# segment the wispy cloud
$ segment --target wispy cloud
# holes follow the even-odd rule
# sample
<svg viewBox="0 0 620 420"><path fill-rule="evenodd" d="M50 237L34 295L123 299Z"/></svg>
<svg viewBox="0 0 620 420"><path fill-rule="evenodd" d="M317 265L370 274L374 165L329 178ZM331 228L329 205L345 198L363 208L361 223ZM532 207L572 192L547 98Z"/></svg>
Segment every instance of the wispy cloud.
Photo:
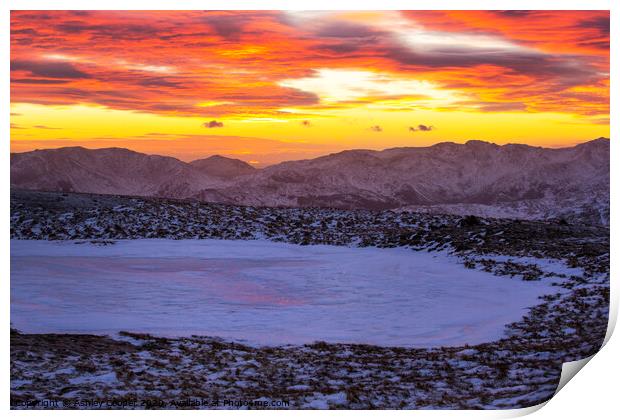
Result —
<svg viewBox="0 0 620 420"><path fill-rule="evenodd" d="M44 125L35 125L32 127L37 129L54 130L58 130L62 128L56 127L51 127Z"/></svg>

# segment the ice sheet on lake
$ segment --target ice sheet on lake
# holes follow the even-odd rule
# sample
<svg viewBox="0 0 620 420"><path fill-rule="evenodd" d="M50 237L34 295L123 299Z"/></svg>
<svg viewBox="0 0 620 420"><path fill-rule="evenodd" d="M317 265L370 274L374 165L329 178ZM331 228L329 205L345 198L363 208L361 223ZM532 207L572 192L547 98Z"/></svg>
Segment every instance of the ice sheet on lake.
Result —
<svg viewBox="0 0 620 420"><path fill-rule="evenodd" d="M323 246L303 246L265 241L183 240L146 239L122 241L106 246L84 243L11 240L11 323L23 332L64 332L113 333L123 330L171 336L210 335L257 344L298 344L322 341L424 347L474 344L501 338L506 323L519 320L529 307L539 303L537 296L555 291L549 279L537 282L527 282L464 268L454 257L399 248L388 249Z"/></svg>

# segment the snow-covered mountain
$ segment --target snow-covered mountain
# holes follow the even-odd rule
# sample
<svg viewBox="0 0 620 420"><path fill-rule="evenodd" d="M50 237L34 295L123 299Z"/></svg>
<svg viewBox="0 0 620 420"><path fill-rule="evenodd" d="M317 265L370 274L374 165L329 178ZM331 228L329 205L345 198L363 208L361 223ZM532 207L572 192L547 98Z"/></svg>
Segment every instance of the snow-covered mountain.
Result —
<svg viewBox="0 0 620 420"><path fill-rule="evenodd" d="M569 148L553 149L515 144L502 146L480 141L470 141L465 144L443 143L428 147L387 149L383 151L357 150L346 151L310 160L286 162L269 167L231 186L203 191L199 196L203 200L258 205L308 206L352 208L393 209L481 215L499 217L550 218L570 218L576 214L586 215L590 223L608 223L609 211L609 140L602 138Z"/></svg>
<svg viewBox="0 0 620 420"><path fill-rule="evenodd" d="M219 183L216 179L186 163L174 158L155 155L148 155L120 148L97 149L93 150L80 147L69 147L56 149L36 150L31 152L11 154L11 186L27 189L72 192L88 192L93 193L183 198L194 195L203 189Z"/></svg>
<svg viewBox="0 0 620 420"><path fill-rule="evenodd" d="M256 171L256 168L241 160L228 158L219 155L215 155L208 158L191 161L190 165L210 176L220 178L228 179L238 177L238 176L250 174Z"/></svg>
<svg viewBox="0 0 620 420"><path fill-rule="evenodd" d="M349 150L309 160L285 162L259 170L239 161L218 156L188 163L171 158L145 155L122 149L89 150L81 148L70 148L13 154L11 158L11 185L18 188L193 198L208 201L261 206L321 207L407 210L535 219L562 218L606 225L609 220L609 139L601 138L574 147L553 149L516 144L500 145L474 140L461 144L445 142L428 147L393 148L381 151L363 150Z"/></svg>

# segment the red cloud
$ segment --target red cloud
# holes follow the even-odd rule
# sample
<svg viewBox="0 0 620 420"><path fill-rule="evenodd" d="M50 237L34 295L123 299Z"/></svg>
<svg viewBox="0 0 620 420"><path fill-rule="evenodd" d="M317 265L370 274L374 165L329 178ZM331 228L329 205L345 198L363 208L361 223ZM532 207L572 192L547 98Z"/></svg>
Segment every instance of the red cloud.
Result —
<svg viewBox="0 0 620 420"><path fill-rule="evenodd" d="M471 35L491 37L500 47L477 44L473 41L456 47L424 48L408 45L394 31L385 15L380 27L371 19L352 21L350 17L334 13L300 22L281 11L12 11L11 16L11 101L45 104L97 104L111 108L181 116L278 115L283 107L314 108L323 106L315 93L279 86L281 80L307 77L320 68L361 69L432 82L443 88L457 89L470 97L470 104L480 103L478 110L491 112L502 109L567 112L585 115L609 113L609 11L402 11L399 30L408 30L401 24L409 22L411 31L424 30L436 37ZM502 43L515 47L501 49ZM214 103L206 108L200 103Z"/></svg>

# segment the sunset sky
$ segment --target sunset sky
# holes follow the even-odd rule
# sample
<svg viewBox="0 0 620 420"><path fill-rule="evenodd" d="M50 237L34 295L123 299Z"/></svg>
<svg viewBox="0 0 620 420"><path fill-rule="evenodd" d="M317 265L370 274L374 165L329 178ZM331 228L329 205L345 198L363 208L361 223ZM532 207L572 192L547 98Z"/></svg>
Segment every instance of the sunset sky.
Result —
<svg viewBox="0 0 620 420"><path fill-rule="evenodd" d="M380 12L164 11L12 11L11 16L11 150L15 152L64 146L119 147L191 160L217 154L240 158L259 166L292 159L307 158L351 148L383 149L392 147L429 145L443 141L464 142L471 139L561 147L609 135L609 11L384 11Z"/></svg>

